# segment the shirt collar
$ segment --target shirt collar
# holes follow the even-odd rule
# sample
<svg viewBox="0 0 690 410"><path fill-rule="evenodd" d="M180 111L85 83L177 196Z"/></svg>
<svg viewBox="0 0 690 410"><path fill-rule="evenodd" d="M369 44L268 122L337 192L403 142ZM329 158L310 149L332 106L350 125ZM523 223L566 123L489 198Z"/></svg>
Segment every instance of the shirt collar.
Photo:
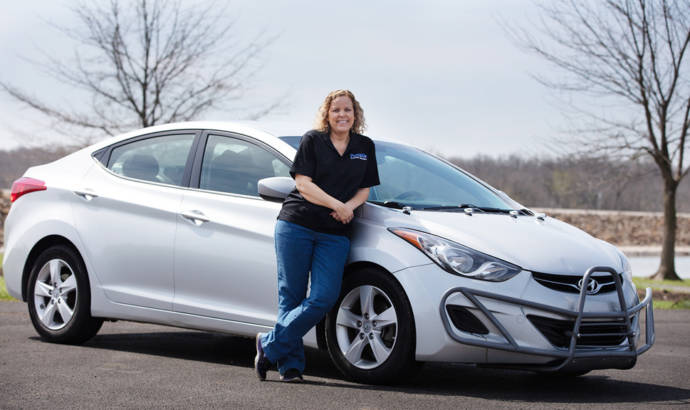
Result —
<svg viewBox="0 0 690 410"><path fill-rule="evenodd" d="M352 151L355 147L359 140L360 135L351 131L350 132L348 144L345 150L342 155L343 158ZM334 150L337 155L340 156L337 150L334 146L330 138L330 132L323 132L322 137L330 148Z"/></svg>

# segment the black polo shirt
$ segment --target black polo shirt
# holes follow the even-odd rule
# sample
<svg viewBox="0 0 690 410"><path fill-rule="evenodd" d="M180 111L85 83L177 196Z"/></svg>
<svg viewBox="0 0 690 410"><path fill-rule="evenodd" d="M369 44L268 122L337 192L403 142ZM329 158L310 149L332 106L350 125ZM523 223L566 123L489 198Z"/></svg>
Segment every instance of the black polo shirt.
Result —
<svg viewBox="0 0 690 410"><path fill-rule="evenodd" d="M350 200L359 189L379 185L379 181L374 144L370 138L359 134L351 133L348 145L342 157L331 142L329 133L312 130L303 136L290 172L293 178L298 174L311 177L313 182L328 194L342 202ZM343 224L330 216L332 209L314 204L304 199L296 188L287 197L279 214L278 219L298 224L318 232L349 236L351 223Z"/></svg>

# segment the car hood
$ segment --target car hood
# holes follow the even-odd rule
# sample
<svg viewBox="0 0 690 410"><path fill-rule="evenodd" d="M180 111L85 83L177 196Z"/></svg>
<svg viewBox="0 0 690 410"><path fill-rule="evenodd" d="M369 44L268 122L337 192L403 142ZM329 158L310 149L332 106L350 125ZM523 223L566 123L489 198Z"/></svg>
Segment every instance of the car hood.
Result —
<svg viewBox="0 0 690 410"><path fill-rule="evenodd" d="M532 216L519 216L515 218L505 214L475 213L471 215L455 212L413 211L410 216L397 211L386 209L387 213L396 215L385 219L386 227L406 227L416 229L440 236L517 265L526 270L553 274L582 275L591 266L609 266L618 271L622 270L620 258L615 247L588 234L573 226L548 216L544 221Z"/></svg>

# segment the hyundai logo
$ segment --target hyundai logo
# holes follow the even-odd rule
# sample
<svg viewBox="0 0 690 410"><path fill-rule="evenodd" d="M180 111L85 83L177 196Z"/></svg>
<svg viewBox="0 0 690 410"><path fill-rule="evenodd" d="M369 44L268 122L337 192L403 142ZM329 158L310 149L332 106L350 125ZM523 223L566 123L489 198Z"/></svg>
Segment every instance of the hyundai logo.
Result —
<svg viewBox="0 0 690 410"><path fill-rule="evenodd" d="M587 287L586 293L590 295L596 294L600 290L601 286L595 279L590 278ZM583 285L584 278L579 280L577 284L577 288L580 290L582 289Z"/></svg>

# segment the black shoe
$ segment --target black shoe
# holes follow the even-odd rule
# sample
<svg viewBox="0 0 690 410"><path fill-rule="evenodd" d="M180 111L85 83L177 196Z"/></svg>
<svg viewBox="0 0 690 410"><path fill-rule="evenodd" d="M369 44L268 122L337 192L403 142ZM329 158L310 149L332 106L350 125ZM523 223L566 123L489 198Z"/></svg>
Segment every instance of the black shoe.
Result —
<svg viewBox="0 0 690 410"><path fill-rule="evenodd" d="M257 333L256 338L256 354L254 364L256 373L258 378L262 381L266 380L266 375L268 370L271 366L270 361L266 357L263 350L261 343L261 333Z"/></svg>
<svg viewBox="0 0 690 410"><path fill-rule="evenodd" d="M284 382L302 382L303 380L302 374L296 369L292 368L288 369L285 373L280 375L280 380Z"/></svg>

